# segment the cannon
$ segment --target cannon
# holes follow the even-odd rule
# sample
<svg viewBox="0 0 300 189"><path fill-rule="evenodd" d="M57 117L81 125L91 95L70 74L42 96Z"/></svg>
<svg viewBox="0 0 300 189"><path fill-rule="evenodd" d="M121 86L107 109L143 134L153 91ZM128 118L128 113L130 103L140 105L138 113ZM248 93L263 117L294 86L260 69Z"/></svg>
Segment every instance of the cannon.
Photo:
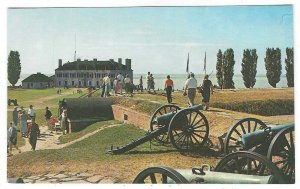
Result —
<svg viewBox="0 0 300 189"><path fill-rule="evenodd" d="M224 157L217 165L214 170L208 165L203 165L198 168L198 167L190 169L174 169L166 167L150 167L140 172L136 177L132 183L147 184L155 184L159 183L164 184L185 184L189 183L196 184L275 184L273 183L284 184L289 183L286 178L278 168L268 159L266 157L254 152L241 151L239 152L235 152Z"/></svg>
<svg viewBox="0 0 300 189"><path fill-rule="evenodd" d="M198 110L202 110L202 105L197 105L190 107L181 110L178 106L172 105L164 105L157 109L154 113L150 119L150 129L148 133L144 136L124 146L115 148L111 147L111 148L108 152L115 154L121 154L126 152L134 148L139 145L144 143L148 141L155 140L164 145L165 144L170 143L177 149L181 151L189 151L193 150L198 149L204 145L208 139L209 129L207 118Z"/></svg>
<svg viewBox="0 0 300 189"><path fill-rule="evenodd" d="M227 133L226 137L224 141L224 153L227 154L238 151L245 150L258 153L265 156L273 162L284 174L288 178L290 183L293 183L295 180L295 158L294 135L294 123L283 125L269 127L264 123L260 120L255 118L246 118L240 120L231 127Z"/></svg>
<svg viewBox="0 0 300 189"><path fill-rule="evenodd" d="M62 109L66 109L67 111L67 116L70 121L71 127L72 127L72 131L76 131L80 130L89 125L98 121L115 119L114 118L114 117L111 105L113 104L113 100L109 98L101 98L92 97L88 98L64 98L63 100L59 101L59 108L58 113L59 113L58 117L62 114Z"/></svg>

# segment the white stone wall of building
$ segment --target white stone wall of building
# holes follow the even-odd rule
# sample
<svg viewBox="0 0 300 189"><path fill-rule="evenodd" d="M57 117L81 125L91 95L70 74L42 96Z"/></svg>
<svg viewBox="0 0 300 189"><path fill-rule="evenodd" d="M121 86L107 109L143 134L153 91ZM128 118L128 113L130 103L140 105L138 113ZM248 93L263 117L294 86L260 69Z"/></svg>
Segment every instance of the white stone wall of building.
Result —
<svg viewBox="0 0 300 189"><path fill-rule="evenodd" d="M116 76L120 73L124 75L128 74L131 79L133 79L133 74L131 70L78 70L60 70L55 72L56 83L56 87L62 87L66 86L71 87L88 87L86 86L98 87L102 85L102 79L104 76L104 74L108 74L111 75ZM86 74L93 75L93 77L77 77L77 74ZM68 77L63 77L67 72ZM76 77L71 77L72 75L73 73ZM113 82L114 77L111 77L111 78Z"/></svg>

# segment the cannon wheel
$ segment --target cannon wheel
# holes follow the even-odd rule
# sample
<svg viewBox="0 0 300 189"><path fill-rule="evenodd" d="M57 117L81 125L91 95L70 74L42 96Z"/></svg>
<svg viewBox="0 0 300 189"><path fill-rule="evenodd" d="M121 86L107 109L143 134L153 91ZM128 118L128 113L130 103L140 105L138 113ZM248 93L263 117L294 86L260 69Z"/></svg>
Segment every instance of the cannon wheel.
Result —
<svg viewBox="0 0 300 189"><path fill-rule="evenodd" d="M148 168L139 173L134 180L133 183L146 184L167 184L168 179L169 180L173 180L176 184L187 183L189 182L179 173L175 170L171 168L165 167L151 167L149 168Z"/></svg>
<svg viewBox="0 0 300 189"><path fill-rule="evenodd" d="M170 123L169 128L168 135L171 142L174 147L181 151L186 151L194 149L197 149L201 147L207 142L209 133L209 127L208 122L206 118L200 111L191 109L184 109L177 113L172 119Z"/></svg>
<svg viewBox="0 0 300 189"><path fill-rule="evenodd" d="M268 159L266 157L259 154L255 152L243 151L238 151L240 152L235 152L228 155L223 158L217 165L214 171L219 172L233 173L251 175L257 175L261 176L272 175L274 176L274 182L279 183L287 183L287 182L284 176L280 170Z"/></svg>
<svg viewBox="0 0 300 189"><path fill-rule="evenodd" d="M295 183L295 156L294 135L294 127L290 127L282 130L278 133L275 136L272 140L269 147L267 156L286 176L290 183Z"/></svg>
<svg viewBox="0 0 300 189"><path fill-rule="evenodd" d="M238 151L243 147L239 144L237 144L237 139L241 137L242 134L245 134L256 131L256 130L265 128L267 127L265 123L258 119L254 118L245 118L240 120L231 127L227 133L224 144L224 150L225 154L228 154L237 151Z"/></svg>
<svg viewBox="0 0 300 189"><path fill-rule="evenodd" d="M180 108L180 107L171 104L167 104L160 107L155 111L150 120L150 131L153 131L162 127L162 125L158 125L154 118L157 118L159 116L172 112L176 112L181 109ZM170 142L169 141L168 138L167 133L165 133L155 138L156 141L162 144L166 144Z"/></svg>

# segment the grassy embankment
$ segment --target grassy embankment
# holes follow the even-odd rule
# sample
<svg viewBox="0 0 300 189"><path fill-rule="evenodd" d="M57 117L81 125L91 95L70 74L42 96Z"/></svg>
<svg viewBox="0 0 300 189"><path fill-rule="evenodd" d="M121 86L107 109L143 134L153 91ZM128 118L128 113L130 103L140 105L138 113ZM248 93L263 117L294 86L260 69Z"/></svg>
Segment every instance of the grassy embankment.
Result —
<svg viewBox="0 0 300 189"><path fill-rule="evenodd" d="M149 143L145 143L132 151L123 155L112 155L105 153L111 145L118 146L123 145L145 134L146 132L131 125L124 124L122 125L105 129L86 139L62 149L56 150L41 150L34 152L28 152L9 158L8 165L8 173L9 177L16 176L33 175L48 172L56 173L62 171L68 171L73 172L82 171L86 171L114 177L120 182L130 183L138 172L149 166L160 165L179 168L189 168L206 163L214 166L219 160L211 154L213 153L206 149L192 156L182 155L171 147L153 146L149 149ZM263 90L253 90L221 91L212 96L212 102L239 102L255 100L274 99L293 99L293 90L289 89L272 90L267 89ZM275 120L271 117L252 115L224 110L212 107L212 111L204 112L209 121L210 129L210 133L215 135L220 134L225 130L238 118L251 116L277 123L284 123L289 121L279 118ZM145 94L138 94L133 98L139 101L134 101L130 98L117 98L116 103L128 107L150 114L161 104L153 103L148 101L157 101L162 104L166 102L165 97L161 96ZM70 141L107 124L114 124L115 122L96 123L87 128L80 133L73 133L60 140ZM181 106L186 106L186 97L182 97L180 93L174 93L174 102ZM196 101L200 102L199 96Z"/></svg>

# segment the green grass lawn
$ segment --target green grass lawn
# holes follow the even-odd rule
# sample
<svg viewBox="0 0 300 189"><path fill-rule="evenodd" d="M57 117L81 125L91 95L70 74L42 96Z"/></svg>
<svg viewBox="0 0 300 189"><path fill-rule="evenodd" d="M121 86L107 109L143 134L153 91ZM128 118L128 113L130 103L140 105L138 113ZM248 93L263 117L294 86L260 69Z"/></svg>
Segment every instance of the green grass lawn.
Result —
<svg viewBox="0 0 300 189"><path fill-rule="evenodd" d="M45 167L54 166L58 170L60 165L62 171L77 171L77 169L92 170L95 172L104 172L118 178L123 183L130 183L137 173L148 166L155 165L161 165L179 168L188 168L200 165L203 162L215 165L218 161L215 157L203 156L203 158L187 156L182 155L171 146L166 146L152 145L150 150L150 143L147 142L124 154L120 155L113 155L107 152L113 144L114 147L125 145L135 139L142 137L146 132L132 125L122 124L122 125L109 128L103 130L90 137L62 149L54 150L40 150L33 152L25 152L20 155L16 155L11 158L8 164L9 170L8 168L9 175L30 175L37 171L45 172L47 168ZM39 166L40 165L46 165L44 166L37 167L33 170L29 170L25 167ZM12 169L13 165L18 165L18 170ZM76 165L73 170L71 165Z"/></svg>

